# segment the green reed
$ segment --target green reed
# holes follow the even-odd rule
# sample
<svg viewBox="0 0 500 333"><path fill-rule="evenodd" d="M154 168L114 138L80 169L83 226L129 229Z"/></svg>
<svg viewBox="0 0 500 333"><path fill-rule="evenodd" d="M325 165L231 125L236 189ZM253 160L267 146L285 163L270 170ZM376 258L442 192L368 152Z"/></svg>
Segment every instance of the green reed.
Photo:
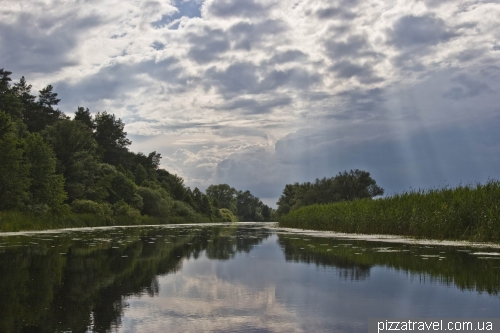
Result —
<svg viewBox="0 0 500 333"><path fill-rule="evenodd" d="M452 188L445 188L426 190L415 190L376 200L367 199L321 205L313 205L300 208L280 218L278 223L282 227L287 227L353 233L376 234L387 234L427 238L500 242L500 181L491 180L485 184L469 185Z"/></svg>

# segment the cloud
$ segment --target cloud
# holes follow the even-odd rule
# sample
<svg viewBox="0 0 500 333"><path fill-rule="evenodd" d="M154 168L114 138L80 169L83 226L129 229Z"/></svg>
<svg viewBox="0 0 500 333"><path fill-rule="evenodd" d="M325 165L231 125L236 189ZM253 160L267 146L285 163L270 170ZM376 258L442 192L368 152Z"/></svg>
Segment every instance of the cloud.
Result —
<svg viewBox="0 0 500 333"><path fill-rule="evenodd" d="M207 63L217 59L220 55L229 50L230 46L229 39L226 33L220 29L213 29L205 27L203 34L195 33L191 33L187 35L187 39L191 44L192 46L187 55L198 63Z"/></svg>
<svg viewBox="0 0 500 333"><path fill-rule="evenodd" d="M492 93L493 91L488 85L482 82L473 79L465 74L460 74L453 79L453 81L461 85L458 86L454 86L443 94L444 97L449 98L456 100L473 97L477 96L483 93Z"/></svg>
<svg viewBox="0 0 500 333"><path fill-rule="evenodd" d="M383 79L376 76L373 69L369 64L365 63L361 65L355 64L349 61L345 60L337 63L330 68L336 72L338 77L348 79L355 77L360 83L366 84L377 83L382 81Z"/></svg>
<svg viewBox="0 0 500 333"><path fill-rule="evenodd" d="M331 59L352 58L373 58L382 55L373 51L372 51L366 38L362 36L353 35L348 37L346 41L341 41L337 42L329 40L325 40L325 46L327 53Z"/></svg>
<svg viewBox="0 0 500 333"><path fill-rule="evenodd" d="M318 9L315 14L320 19L324 20L339 17L343 19L351 19L355 17L356 15L351 12L340 7L327 7L319 9Z"/></svg>
<svg viewBox="0 0 500 333"><path fill-rule="evenodd" d="M272 63L277 63L281 64L290 62L299 61L307 59L307 54L297 49L293 50L289 50L282 52L277 53L273 56L269 62Z"/></svg>
<svg viewBox="0 0 500 333"><path fill-rule="evenodd" d="M234 44L234 48L237 49L249 50L264 39L266 38L275 37L279 34L285 32L287 28L283 21L270 19L262 22L254 23L243 21L231 26L228 32Z"/></svg>
<svg viewBox="0 0 500 333"><path fill-rule="evenodd" d="M458 134L474 120L490 121L499 110L496 97L500 89L500 68L497 64L500 5L497 1L385 1L205 0L140 1L124 0L81 1L36 0L28 2L4 1L0 9L0 67L14 72L13 79L24 75L35 91L51 83L62 100L59 108L69 113L78 106L87 106L94 112L106 110L123 119L134 142L131 149L161 152L165 168L183 176L189 186L203 186L216 181L232 181L239 186L269 195L280 192L286 183L335 174L342 169L360 165L381 175L395 190L416 182L403 182L413 174L425 184L441 184L441 176L451 179L481 179L486 174L496 176L489 166L494 161L485 157L496 152L494 145L483 146L477 126L465 132L470 140L469 154L483 163L482 167L449 167L464 159L447 152L453 150L451 143L441 145L445 132L465 146ZM444 165L441 173L431 171L435 165ZM260 181L252 168L263 170ZM399 177L389 178L390 169Z"/></svg>
<svg viewBox="0 0 500 333"><path fill-rule="evenodd" d="M264 5L259 2L252 0L241 1L237 0L209 0L204 3L204 9L208 15L212 15L218 17L224 18L235 17L243 17L250 18L257 17L265 15L271 6L267 5L268 6Z"/></svg>
<svg viewBox="0 0 500 333"><path fill-rule="evenodd" d="M48 73L59 70L63 67L75 65L80 61L72 53L77 46L79 38L88 30L102 23L102 18L96 15L79 15L77 11L64 11L58 14L49 12L42 16L38 16L33 13L19 13L11 23L0 19L0 57L3 63L9 67L11 71L18 71L38 73Z"/></svg>
<svg viewBox="0 0 500 333"><path fill-rule="evenodd" d="M390 43L401 49L432 46L440 43L444 43L448 41L452 38L458 36L458 34L450 30L443 19L430 15L418 16L409 15L401 17L395 24L390 36Z"/></svg>
<svg viewBox="0 0 500 333"><path fill-rule="evenodd" d="M258 101L254 99L245 98L241 99L237 99L228 103L224 106L222 108L226 110L235 110L243 114L259 114L268 113L272 112L272 109L276 107L286 106L292 103L292 99L289 97L280 97L278 98L273 98L269 100Z"/></svg>

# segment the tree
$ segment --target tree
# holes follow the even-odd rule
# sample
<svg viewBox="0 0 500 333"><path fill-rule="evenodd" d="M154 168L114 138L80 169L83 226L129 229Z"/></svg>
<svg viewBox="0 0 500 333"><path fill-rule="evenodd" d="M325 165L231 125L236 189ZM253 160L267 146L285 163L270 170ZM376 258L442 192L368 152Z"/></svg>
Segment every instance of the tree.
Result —
<svg viewBox="0 0 500 333"><path fill-rule="evenodd" d="M52 108L61 101L57 97L57 93L53 92L53 88L51 84L39 91L38 99L35 103L30 96L28 97L31 86L27 86L21 81L17 89L22 93L23 90L27 95L23 100L23 120L30 132L40 132L60 119L66 119L67 117L60 110Z"/></svg>
<svg viewBox="0 0 500 333"><path fill-rule="evenodd" d="M349 172L345 171L338 174L334 180L334 186L337 197L335 201L350 201L355 199L370 198L380 195L383 195L384 190L377 185L375 180L371 178L370 173L356 169Z"/></svg>
<svg viewBox="0 0 500 333"><path fill-rule="evenodd" d="M184 180L180 177L176 175L171 174L167 171L163 169L158 169L156 172L157 176L157 180L161 183L163 188L169 192L175 200L183 200L185 196L186 192L186 188L184 186Z"/></svg>
<svg viewBox="0 0 500 333"><path fill-rule="evenodd" d="M23 155L23 142L17 137L16 132L15 125L10 116L4 112L0 111L0 202L0 209L10 209L21 208L28 197L28 190L30 185L29 176L30 167Z"/></svg>
<svg viewBox="0 0 500 333"><path fill-rule="evenodd" d="M65 189L68 194L68 200L71 202L77 199L89 199L93 196L95 184L99 167L98 166L100 159L98 155L98 147L92 133L91 129L81 122L72 120L60 120L44 132L46 140L52 147L55 153L57 160L57 172L63 174L65 179Z"/></svg>
<svg viewBox="0 0 500 333"><path fill-rule="evenodd" d="M298 182L293 184L287 184L284 189L277 203L278 207L277 212L279 216L284 215L288 213L292 208L296 206L299 199L299 194L301 191L301 186Z"/></svg>
<svg viewBox="0 0 500 333"><path fill-rule="evenodd" d="M117 166L128 151L128 147L131 143L131 141L127 139L126 134L127 134L124 130L125 125L120 119L116 119L115 115L112 115L105 112L99 113L95 116L95 138L103 154L103 161L106 163Z"/></svg>
<svg viewBox="0 0 500 333"><path fill-rule="evenodd" d="M206 190L206 194L211 198L216 199L219 204L219 208L225 208L231 210L234 214L238 213L236 205L236 198L237 190L231 187L227 184L220 184L218 185L210 185Z"/></svg>
<svg viewBox="0 0 500 333"><path fill-rule="evenodd" d="M148 175L146 171L142 165L140 164L138 164L135 170L134 175L135 183L140 186L140 184L141 186L146 179L147 181L147 177Z"/></svg>
<svg viewBox="0 0 500 333"><path fill-rule="evenodd" d="M236 203L238 212L238 216L240 221L263 221L264 219L262 215L261 210L263 205L259 198L253 196L248 190L244 192L243 191L239 191L236 198Z"/></svg>
<svg viewBox="0 0 500 333"><path fill-rule="evenodd" d="M66 193L64 190L64 179L62 175L56 173L56 158L54 153L50 146L45 142L40 134L36 133L32 133L26 140L25 156L30 165L30 170L29 174L31 182L29 189L30 198L28 203L33 207L38 207L45 206L48 208L56 209L63 203L66 198Z"/></svg>
<svg viewBox="0 0 500 333"><path fill-rule="evenodd" d="M384 190L377 185L368 172L359 169L341 172L337 176L330 178L316 179L315 183L306 182L301 184L297 183L285 185L282 196L279 199L277 213L280 216L286 214L291 211L307 205L328 203L342 201L349 201L357 199L370 198L383 194Z"/></svg>
<svg viewBox="0 0 500 333"><path fill-rule="evenodd" d="M171 204L171 200L168 196L168 194L160 190L156 190L151 188L143 187L138 187L138 193L143 199L144 204L140 212L145 215L161 217L166 217L169 215L169 211Z"/></svg>
<svg viewBox="0 0 500 333"><path fill-rule="evenodd" d="M22 103L16 95L12 90L10 86L10 82L11 80L10 76L13 72L5 71L4 69L0 69L0 109L7 114L13 119L20 119L22 115Z"/></svg>
<svg viewBox="0 0 500 333"><path fill-rule="evenodd" d="M88 108L85 109L84 107L78 107L77 111L75 113L74 121L79 121L86 125L89 129L94 130L95 128L95 124L93 119Z"/></svg>

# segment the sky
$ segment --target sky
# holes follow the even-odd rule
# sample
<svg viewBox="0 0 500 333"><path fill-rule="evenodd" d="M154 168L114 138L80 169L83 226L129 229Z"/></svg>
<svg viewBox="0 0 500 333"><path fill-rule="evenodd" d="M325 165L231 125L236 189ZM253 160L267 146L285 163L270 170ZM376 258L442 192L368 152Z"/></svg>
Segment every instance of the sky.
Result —
<svg viewBox="0 0 500 333"><path fill-rule="evenodd" d="M500 28L500 0L121 0L0 0L0 67L12 72L14 81L24 76L36 91L51 83L62 100L58 109L72 116L79 106L88 107L92 113L107 111L122 119L135 152L156 152L162 155L162 167L184 178L186 185L204 190L210 184L226 183L240 190L248 190L273 207L286 184L334 176L343 170L358 169L367 170L388 195L412 189L472 184L500 178Z"/></svg>

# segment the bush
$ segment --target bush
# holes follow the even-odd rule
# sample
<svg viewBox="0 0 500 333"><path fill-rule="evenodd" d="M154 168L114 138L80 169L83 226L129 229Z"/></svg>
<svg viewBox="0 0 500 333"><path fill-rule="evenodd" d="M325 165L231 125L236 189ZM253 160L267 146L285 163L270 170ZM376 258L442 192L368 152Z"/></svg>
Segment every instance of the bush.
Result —
<svg viewBox="0 0 500 333"><path fill-rule="evenodd" d="M221 218L223 222L238 222L238 220L236 216L228 209L224 208L220 209L219 210L219 211Z"/></svg>
<svg viewBox="0 0 500 333"><path fill-rule="evenodd" d="M116 203L112 206L112 210L113 210L115 216L124 216L129 217L137 222L140 221L141 217L140 211L138 209L134 208L127 204L124 200L120 200L120 201Z"/></svg>
<svg viewBox="0 0 500 333"><path fill-rule="evenodd" d="M182 201L174 201L174 204L172 209L172 213L173 215L183 217L187 219L185 220L191 220L191 222L196 222L198 218L197 214L192 207L188 204Z"/></svg>
<svg viewBox="0 0 500 333"><path fill-rule="evenodd" d="M108 204L104 204L99 203L89 200L75 200L71 205L71 209L74 213L79 214L84 214L89 213L98 215L102 217L107 217L111 216L112 212L111 208Z"/></svg>
<svg viewBox="0 0 500 333"><path fill-rule="evenodd" d="M169 209L171 205L171 200L168 200L168 194L163 193L159 190L157 190L145 187L138 187L138 194L142 197L143 201L143 206L141 210L142 215L146 215L160 217L167 217L169 214Z"/></svg>

